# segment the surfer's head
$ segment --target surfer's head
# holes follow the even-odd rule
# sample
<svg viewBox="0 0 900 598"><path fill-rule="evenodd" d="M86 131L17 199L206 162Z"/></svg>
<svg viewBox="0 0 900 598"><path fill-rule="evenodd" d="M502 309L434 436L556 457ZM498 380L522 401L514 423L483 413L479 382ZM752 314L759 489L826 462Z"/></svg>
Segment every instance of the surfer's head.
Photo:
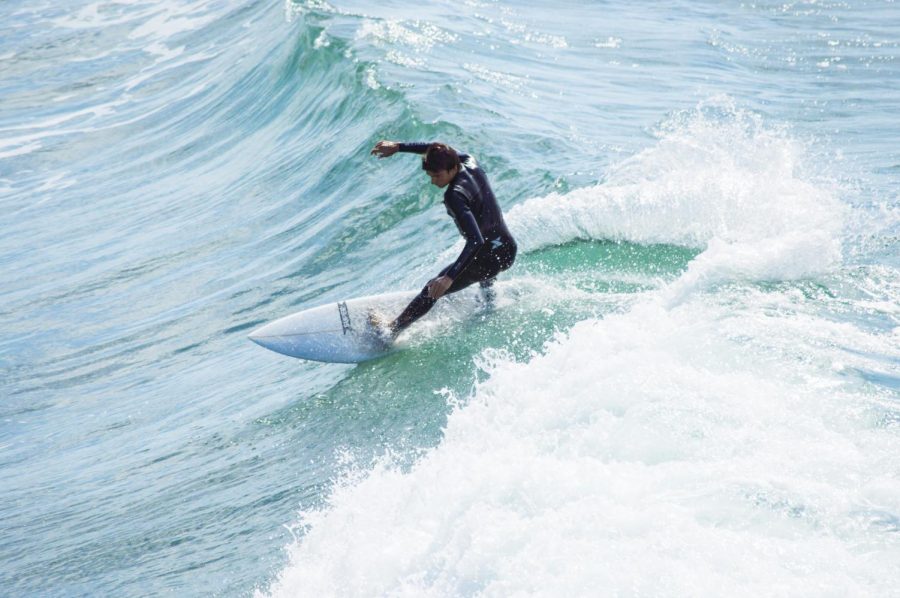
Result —
<svg viewBox="0 0 900 598"><path fill-rule="evenodd" d="M459 171L460 160L458 154L453 148L441 143L434 143L430 145L423 158L422 168L431 179L432 184L440 188L446 187L453 179Z"/></svg>

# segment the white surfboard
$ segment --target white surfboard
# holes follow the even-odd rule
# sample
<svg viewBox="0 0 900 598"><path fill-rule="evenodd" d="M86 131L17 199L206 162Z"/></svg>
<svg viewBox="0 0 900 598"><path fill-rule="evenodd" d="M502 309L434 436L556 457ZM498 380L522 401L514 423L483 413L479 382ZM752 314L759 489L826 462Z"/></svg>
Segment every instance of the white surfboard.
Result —
<svg viewBox="0 0 900 598"><path fill-rule="evenodd" d="M270 350L296 358L337 363L357 363L383 356L392 351L392 345L383 341L369 323L369 313L373 312L392 319L400 314L418 292L408 291L365 297L318 306L282 318L259 328L249 335L250 340Z"/></svg>

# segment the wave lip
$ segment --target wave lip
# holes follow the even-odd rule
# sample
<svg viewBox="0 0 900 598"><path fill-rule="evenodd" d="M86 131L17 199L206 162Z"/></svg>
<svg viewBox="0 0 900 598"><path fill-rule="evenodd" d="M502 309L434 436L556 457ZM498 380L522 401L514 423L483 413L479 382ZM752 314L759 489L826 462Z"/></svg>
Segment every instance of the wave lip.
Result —
<svg viewBox="0 0 900 598"><path fill-rule="evenodd" d="M805 177L806 146L789 136L788 131L764 126L761 119L720 99L673 117L659 129L657 144L614 166L602 183L563 195L553 194L527 201L509 211L509 222L527 251L576 239L605 239L646 244L667 243L706 250L692 265L691 278L712 280L732 276L754 279L792 279L824 273L839 263L844 210L833 189L822 183L813 183Z"/></svg>

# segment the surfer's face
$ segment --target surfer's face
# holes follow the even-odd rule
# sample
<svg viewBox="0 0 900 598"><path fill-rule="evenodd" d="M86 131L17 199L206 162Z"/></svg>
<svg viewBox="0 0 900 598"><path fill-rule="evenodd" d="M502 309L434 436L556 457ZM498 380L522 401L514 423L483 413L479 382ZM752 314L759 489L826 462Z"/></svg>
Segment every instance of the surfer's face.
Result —
<svg viewBox="0 0 900 598"><path fill-rule="evenodd" d="M446 187L452 180L458 171L458 168L455 168L451 170L429 171L425 172L430 178L432 184L440 188Z"/></svg>

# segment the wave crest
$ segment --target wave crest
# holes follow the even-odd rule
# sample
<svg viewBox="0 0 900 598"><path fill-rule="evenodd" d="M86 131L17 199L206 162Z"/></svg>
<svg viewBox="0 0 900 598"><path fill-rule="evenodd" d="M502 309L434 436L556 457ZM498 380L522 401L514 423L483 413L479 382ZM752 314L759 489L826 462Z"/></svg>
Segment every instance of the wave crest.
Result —
<svg viewBox="0 0 900 598"><path fill-rule="evenodd" d="M687 112L678 113L658 128L656 144L612 167L605 180L592 187L531 199L509 211L509 222L526 251L579 239L603 239L649 244L665 243L705 249L692 268L704 267L708 278L714 270L723 276L738 275L758 279L803 277L827 271L840 260L840 241L844 210L834 190L806 175L807 145L791 137L787 129L765 126L759 116L737 109L728 99L715 99Z"/></svg>

